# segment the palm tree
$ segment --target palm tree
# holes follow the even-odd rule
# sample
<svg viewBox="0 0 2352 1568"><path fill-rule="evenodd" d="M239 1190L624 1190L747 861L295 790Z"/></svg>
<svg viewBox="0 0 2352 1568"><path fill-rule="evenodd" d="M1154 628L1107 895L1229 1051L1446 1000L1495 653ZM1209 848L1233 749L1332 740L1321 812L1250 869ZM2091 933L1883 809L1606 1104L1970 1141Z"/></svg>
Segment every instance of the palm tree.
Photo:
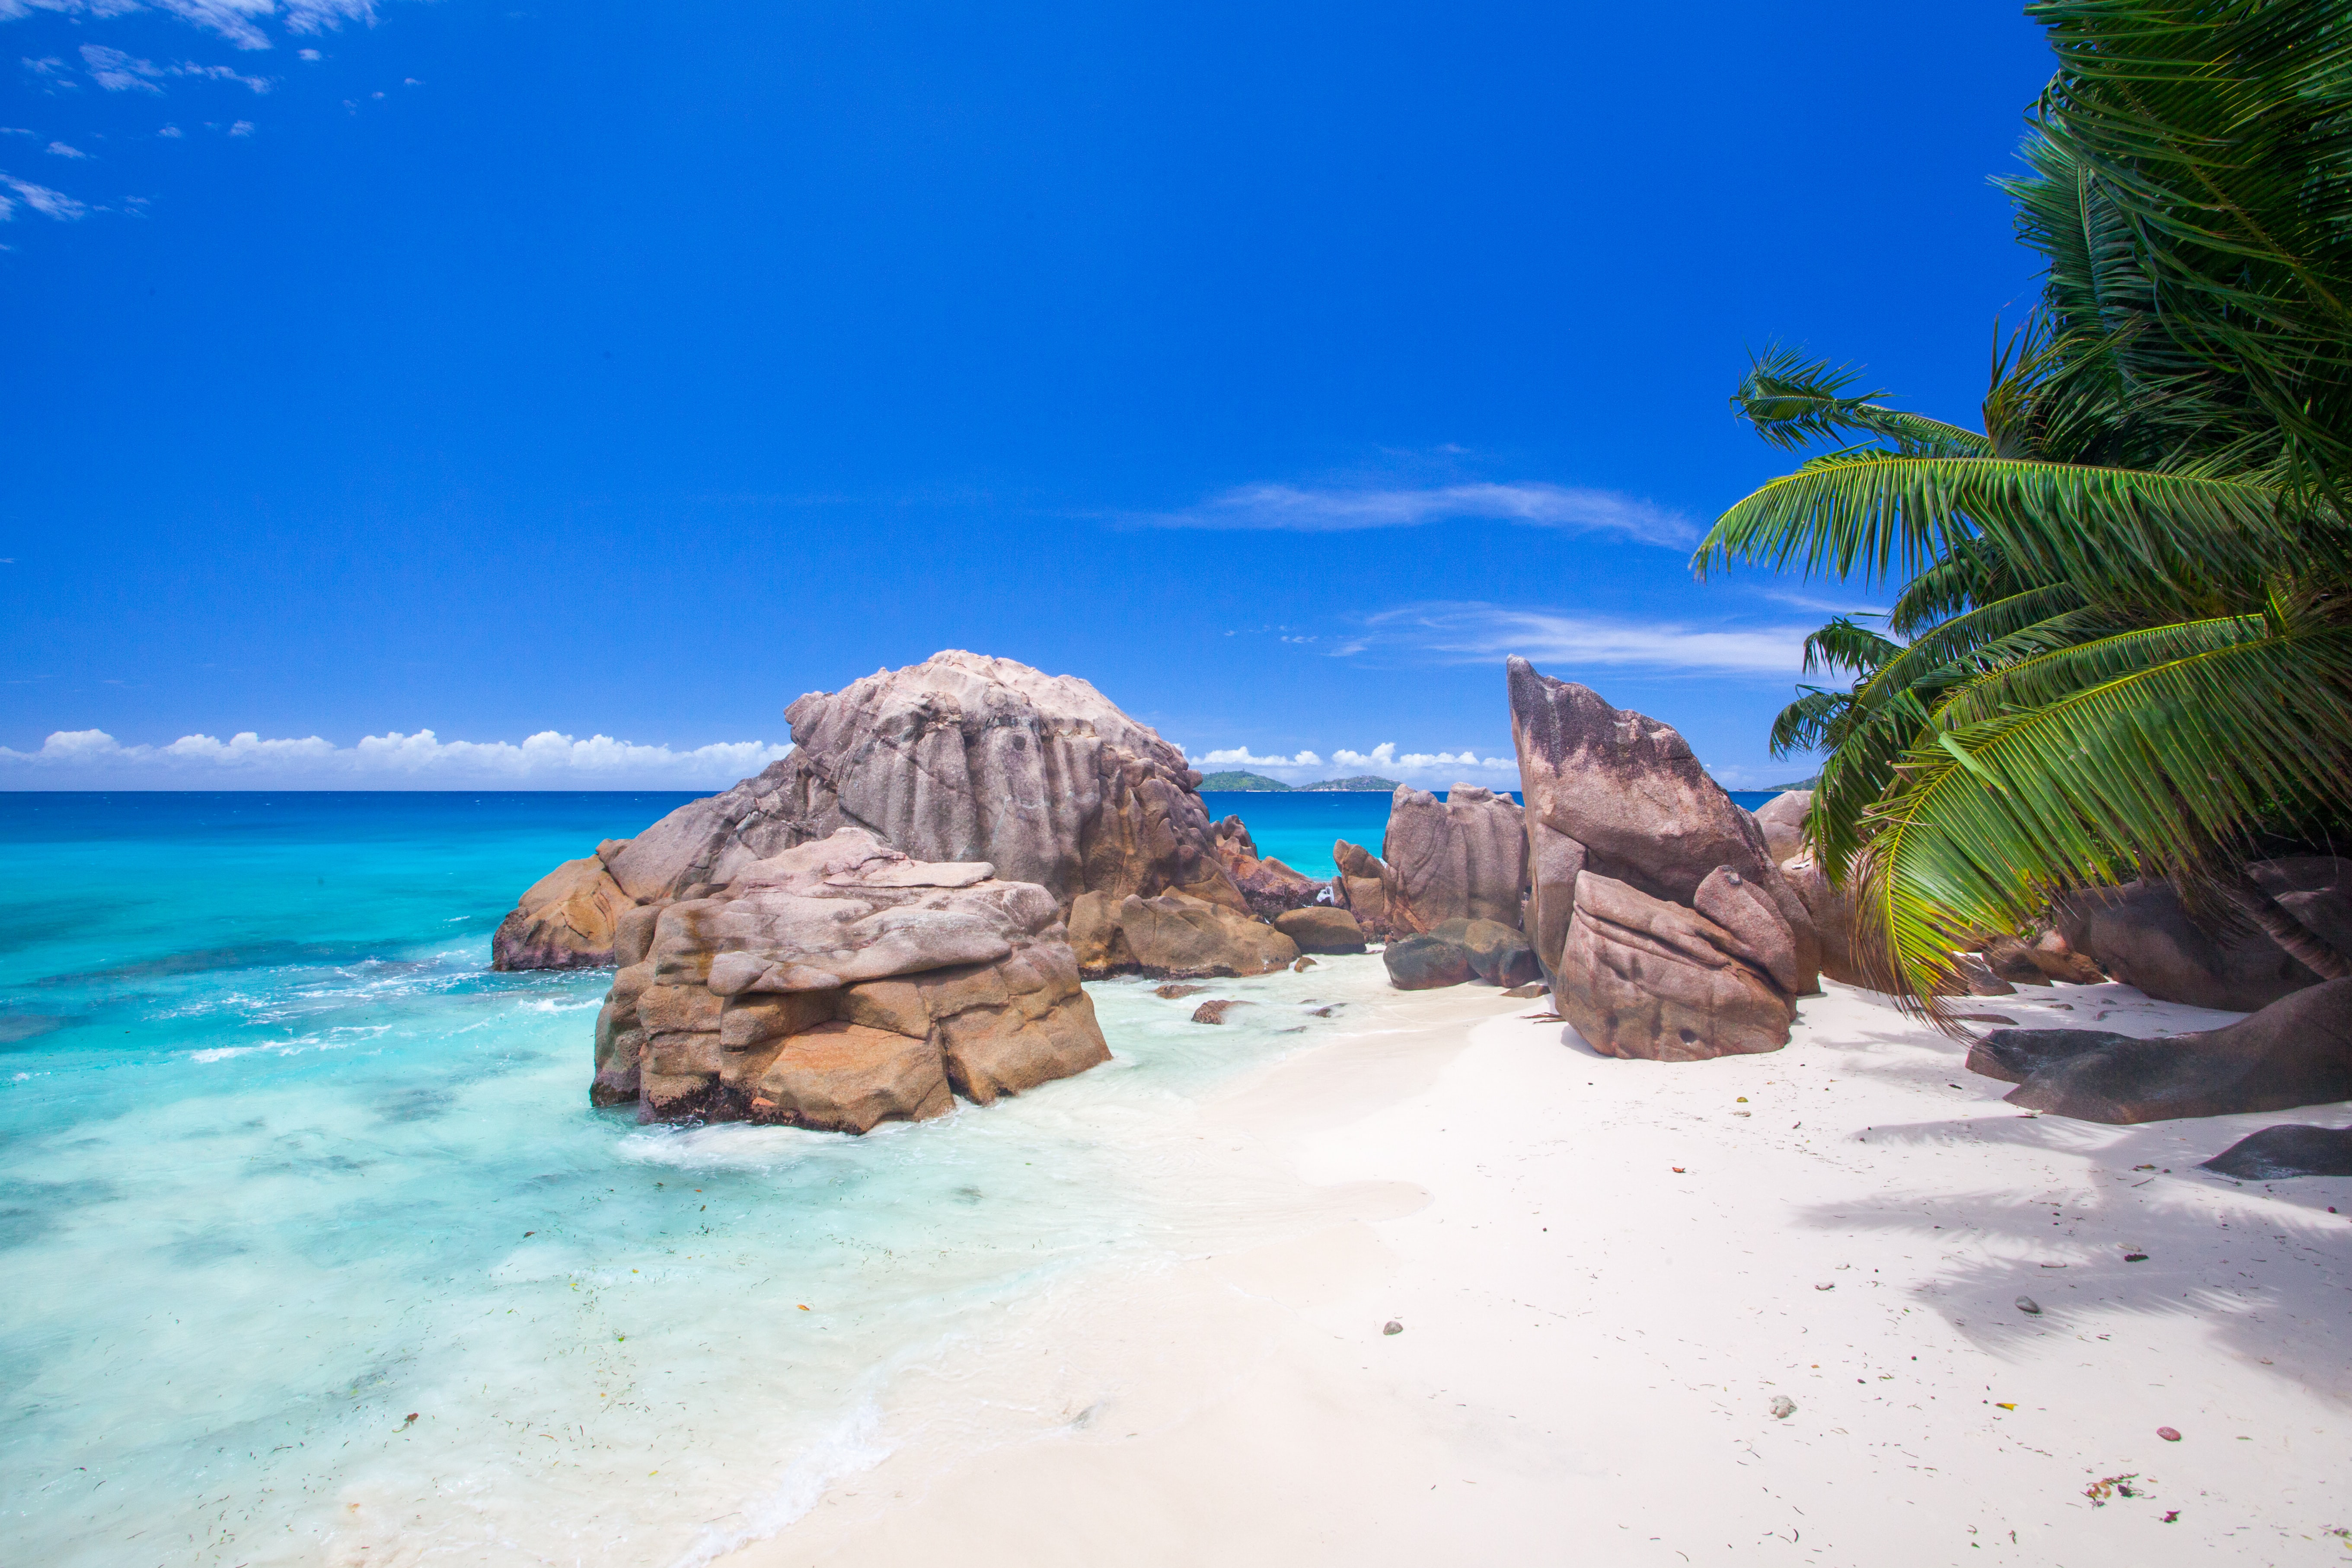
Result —
<svg viewBox="0 0 2352 1568"><path fill-rule="evenodd" d="M1725 512L1694 559L1701 574L1738 562L1904 584L1881 637L1832 623L1807 659L1855 674L1851 690L1811 689L1783 716L1775 741L1830 746L1809 830L1824 873L1848 885L1886 987L1920 1006L1948 984L1960 932L2022 928L2061 890L2144 875L2171 876L2203 908L2221 909L2259 836L2352 816L2352 16L2339 0L2053 0L2028 7L2050 30L2059 67L2034 110L2012 195L2020 236L2048 265L2034 319L1996 351L1980 431L1896 410L1843 369L1781 350L1758 357L1732 403L1767 441L1790 450L1830 446Z"/></svg>

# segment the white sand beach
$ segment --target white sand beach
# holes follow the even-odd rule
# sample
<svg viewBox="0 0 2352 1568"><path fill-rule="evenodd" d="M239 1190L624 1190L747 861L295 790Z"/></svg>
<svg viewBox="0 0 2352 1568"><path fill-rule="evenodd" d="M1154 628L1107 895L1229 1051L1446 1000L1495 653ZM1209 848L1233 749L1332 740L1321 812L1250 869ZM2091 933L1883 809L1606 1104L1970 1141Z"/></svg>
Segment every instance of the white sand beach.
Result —
<svg viewBox="0 0 2352 1568"><path fill-rule="evenodd" d="M890 1435L795 1524L719 1559L745 1564L1652 1563L2282 1563L2338 1561L2345 1549L2352 1179L2241 1184L2195 1167L2244 1134L2281 1121L2341 1122L2347 1107L2115 1129L2020 1113L1961 1065L1965 1050L1866 994L1831 984L1781 1052L1677 1066L1597 1058L1532 1005L1479 987L1385 996L1355 1028L1220 1096L1191 1130L1201 1164L1291 1181L1296 1197L1276 1215L1229 1213L1236 1183L1206 1179L1192 1263L1087 1284L1007 1313L1003 1330L901 1384L883 1419ZM1976 1010L2153 1036L2224 1021L2115 985L2028 988ZM1330 981L1370 997L1378 959L1339 961Z"/></svg>

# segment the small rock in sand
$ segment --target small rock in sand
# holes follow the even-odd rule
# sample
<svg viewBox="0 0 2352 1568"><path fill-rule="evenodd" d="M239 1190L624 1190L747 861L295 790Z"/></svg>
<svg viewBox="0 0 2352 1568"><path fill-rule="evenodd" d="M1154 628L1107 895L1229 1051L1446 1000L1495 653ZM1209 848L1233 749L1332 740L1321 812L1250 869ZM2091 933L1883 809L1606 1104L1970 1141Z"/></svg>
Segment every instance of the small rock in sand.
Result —
<svg viewBox="0 0 2352 1568"><path fill-rule="evenodd" d="M1513 998L1533 998L1545 995L1549 988L1542 981L1533 981L1504 990L1503 995Z"/></svg>
<svg viewBox="0 0 2352 1568"><path fill-rule="evenodd" d="M2169 1426L2161 1426L2157 1429L2157 1435L2163 1440L2169 1442L2178 1442L2181 1440L2181 1435L2175 1429Z"/></svg>
<svg viewBox="0 0 2352 1568"><path fill-rule="evenodd" d="M1775 1395L1771 1401L1769 1407L1771 1415L1777 1419L1785 1420L1795 1412L1796 1406L1793 1401L1785 1395Z"/></svg>
<svg viewBox="0 0 2352 1568"><path fill-rule="evenodd" d="M1246 1001L1228 999L1216 999L1201 1004L1192 1016L1192 1021L1197 1024L1222 1025L1226 1021L1226 1015L1233 1007L1255 1005Z"/></svg>
<svg viewBox="0 0 2352 1568"><path fill-rule="evenodd" d="M2020 1295L2014 1302L2016 1309L2021 1312L2030 1315L2040 1315L2043 1310L2032 1298Z"/></svg>
<svg viewBox="0 0 2352 1568"><path fill-rule="evenodd" d="M1395 1335L1402 1332L1402 1325L1399 1321L1392 1320L1386 1322L1383 1326L1382 1331L1384 1335Z"/></svg>
<svg viewBox="0 0 2352 1568"><path fill-rule="evenodd" d="M1301 955L1292 965L1294 972L1303 972L1310 968L1318 966L1316 960L1308 956Z"/></svg>
<svg viewBox="0 0 2352 1568"><path fill-rule="evenodd" d="M2233 1178L2268 1181L2311 1175L2332 1176L2352 1175L2352 1129L2333 1129L2304 1124L2280 1124L2252 1134L2204 1163L2205 1168Z"/></svg>
<svg viewBox="0 0 2352 1568"><path fill-rule="evenodd" d="M1190 984L1171 983L1156 987L1154 994L1160 998L1174 1000L1208 989L1204 985Z"/></svg>

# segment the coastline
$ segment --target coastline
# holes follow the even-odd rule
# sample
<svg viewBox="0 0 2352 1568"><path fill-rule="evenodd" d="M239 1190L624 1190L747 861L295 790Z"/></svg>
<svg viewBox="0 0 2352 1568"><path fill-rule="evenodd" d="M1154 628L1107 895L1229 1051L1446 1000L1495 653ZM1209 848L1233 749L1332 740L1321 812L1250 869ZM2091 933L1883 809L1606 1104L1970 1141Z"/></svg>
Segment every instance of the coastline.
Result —
<svg viewBox="0 0 2352 1568"><path fill-rule="evenodd" d="M1963 1051L1867 994L1832 984L1783 1052L1680 1066L1602 1059L1488 989L1401 994L1380 1018L1253 1075L1204 1104L1194 1133L1213 1161L1294 1184L1278 1215L1192 1214L1179 1265L1074 1283L1013 1312L1003 1331L895 1390L879 1419L892 1436L782 1532L715 1559L739 1564L1386 1562L1556 1560L1675 1563L1727 1552L1802 1563L2310 1561L2352 1517L2331 1495L2347 1456L2341 1259L2352 1180L2240 1184L2194 1167L2241 1136L2283 1121L2340 1121L2341 1107L2116 1129L2021 1114L1960 1066ZM2221 1017L2110 985L2027 988L1997 1006L2021 1022L2090 1022L2139 1035L2210 1026Z"/></svg>

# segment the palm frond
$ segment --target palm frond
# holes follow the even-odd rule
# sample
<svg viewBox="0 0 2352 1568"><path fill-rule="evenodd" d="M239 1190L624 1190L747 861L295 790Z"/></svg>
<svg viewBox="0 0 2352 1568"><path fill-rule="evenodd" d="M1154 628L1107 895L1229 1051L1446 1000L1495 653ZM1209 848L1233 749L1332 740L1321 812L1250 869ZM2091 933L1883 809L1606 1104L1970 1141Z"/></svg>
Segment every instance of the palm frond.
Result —
<svg viewBox="0 0 2352 1568"><path fill-rule="evenodd" d="M2258 582L2268 563L2322 547L2339 560L2346 552L2341 530L2290 512L2279 487L2261 480L2007 459L1856 455L1772 479L1724 513L1697 549L1693 564L1699 575L1735 560L1841 576L1912 575L1982 539L2038 582L2070 580L2171 605L2200 603L2221 584Z"/></svg>
<svg viewBox="0 0 2352 1568"><path fill-rule="evenodd" d="M1850 693L1813 687L1802 687L1798 700L1785 707L1776 718L1769 735L1770 752L1777 760L1820 750L1827 743L1838 719L1852 703Z"/></svg>
<svg viewBox="0 0 2352 1568"><path fill-rule="evenodd" d="M1897 450L1917 454L1982 455L1991 450L1984 436L1948 423L1887 407L1876 402L1883 393L1848 394L1858 376L1852 367L1830 365L1826 360L1806 358L1801 352L1776 345L1755 358L1731 400L1732 409L1770 444L1786 450L1801 449L1815 442L1858 433L1895 443Z"/></svg>
<svg viewBox="0 0 2352 1568"><path fill-rule="evenodd" d="M1807 637L1804 645L1802 670L1807 676L1819 672L1835 673L1843 669L1864 677L1901 652L1902 645L1858 624L1850 617L1839 615Z"/></svg>
<svg viewBox="0 0 2352 1568"><path fill-rule="evenodd" d="M2352 629L2324 622L2211 647L1964 727L1937 730L1903 760L1903 787L1875 810L1857 901L1888 963L1887 986L1922 1011L1951 971L1950 935L1956 929L2013 930L2035 917L2055 891L2142 874L2204 878L2281 809L2327 796L2352 760Z"/></svg>

